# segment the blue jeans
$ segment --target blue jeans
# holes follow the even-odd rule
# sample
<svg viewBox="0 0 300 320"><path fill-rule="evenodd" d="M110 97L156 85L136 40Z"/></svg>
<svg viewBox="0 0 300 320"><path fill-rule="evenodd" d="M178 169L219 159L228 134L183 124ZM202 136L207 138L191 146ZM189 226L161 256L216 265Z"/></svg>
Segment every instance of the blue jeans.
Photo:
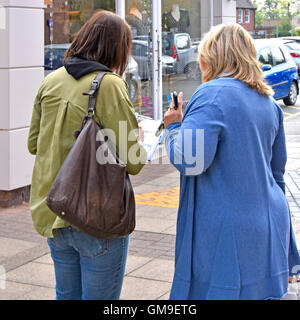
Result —
<svg viewBox="0 0 300 320"><path fill-rule="evenodd" d="M57 230L54 238L48 238L47 240L54 263L56 282L56 300L119 300L123 282L128 251L129 237L120 238L111 240L98 239L70 227Z"/></svg>

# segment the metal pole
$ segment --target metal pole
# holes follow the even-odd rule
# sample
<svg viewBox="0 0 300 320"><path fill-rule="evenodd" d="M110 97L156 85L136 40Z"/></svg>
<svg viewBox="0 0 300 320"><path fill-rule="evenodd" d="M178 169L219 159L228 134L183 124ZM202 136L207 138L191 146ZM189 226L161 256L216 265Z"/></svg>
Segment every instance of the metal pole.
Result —
<svg viewBox="0 0 300 320"><path fill-rule="evenodd" d="M163 100L162 65L161 61L162 53L162 23L161 19L162 15L161 10L161 0L152 1L152 30L153 52L153 91L152 89L153 97L154 120L162 120L163 114Z"/></svg>
<svg viewBox="0 0 300 320"><path fill-rule="evenodd" d="M125 0L115 0L116 2L115 1L116 7L116 13L119 15L124 19L125 19Z"/></svg>

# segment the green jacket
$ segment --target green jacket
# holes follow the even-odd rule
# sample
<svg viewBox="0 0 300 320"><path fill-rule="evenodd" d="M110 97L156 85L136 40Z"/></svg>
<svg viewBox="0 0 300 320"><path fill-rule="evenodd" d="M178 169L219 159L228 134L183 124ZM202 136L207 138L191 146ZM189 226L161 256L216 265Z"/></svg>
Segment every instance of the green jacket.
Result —
<svg viewBox="0 0 300 320"><path fill-rule="evenodd" d="M53 237L56 229L68 226L68 224L55 215L47 206L45 201L52 184L64 161L75 141L73 132L80 129L82 121L87 111L88 97L81 93L89 91L92 82L98 71L87 74L76 80L63 67L48 75L44 80L39 90L35 100L28 140L28 149L31 154L36 155L32 179L30 203L30 208L34 225L38 233L46 237ZM126 121L128 134L132 129L138 129L138 125L133 108L129 100L127 83L118 75L111 73L105 75L102 81L96 107L96 121L100 123L102 127L112 129L116 134L116 149L119 154L124 154L123 145L119 145L119 121ZM147 155L139 139L138 132L136 132L134 141L128 141L127 150L137 142L140 146L138 154L143 161L139 164L127 163L127 170L129 174L135 175L139 173L146 161Z"/></svg>

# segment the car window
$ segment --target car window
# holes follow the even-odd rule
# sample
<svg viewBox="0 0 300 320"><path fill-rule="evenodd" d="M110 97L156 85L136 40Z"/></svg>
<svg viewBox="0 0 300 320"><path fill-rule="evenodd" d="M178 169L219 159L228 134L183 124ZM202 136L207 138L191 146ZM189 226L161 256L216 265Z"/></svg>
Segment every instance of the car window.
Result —
<svg viewBox="0 0 300 320"><path fill-rule="evenodd" d="M265 48L263 49L262 49L260 53L258 61L259 60L262 64L266 64L273 65L273 63L271 51L269 48Z"/></svg>
<svg viewBox="0 0 300 320"><path fill-rule="evenodd" d="M273 58L273 65L275 66L279 65L283 63L285 63L285 58L283 54L283 53L279 47L272 47L271 50Z"/></svg>
<svg viewBox="0 0 300 320"><path fill-rule="evenodd" d="M190 44L189 37L186 35L180 35L182 36L177 36L176 39L176 45L177 49L182 50L182 49L186 49L190 48Z"/></svg>
<svg viewBox="0 0 300 320"><path fill-rule="evenodd" d="M289 49L296 50L300 50L300 44L296 42L287 42L289 43L285 43L285 46L289 48Z"/></svg>
<svg viewBox="0 0 300 320"><path fill-rule="evenodd" d="M136 55L137 48L136 50L137 45L133 43L132 46L131 53L133 56Z"/></svg>
<svg viewBox="0 0 300 320"><path fill-rule="evenodd" d="M137 56L146 56L147 54L147 47L143 45L139 44L133 44L132 49L132 55Z"/></svg>

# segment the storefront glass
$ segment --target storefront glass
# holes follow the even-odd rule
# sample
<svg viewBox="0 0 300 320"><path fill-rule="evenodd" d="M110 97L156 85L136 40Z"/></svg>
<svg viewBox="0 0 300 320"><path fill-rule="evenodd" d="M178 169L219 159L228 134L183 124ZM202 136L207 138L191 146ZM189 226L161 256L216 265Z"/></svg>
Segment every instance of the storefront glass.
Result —
<svg viewBox="0 0 300 320"><path fill-rule="evenodd" d="M163 107L165 111L169 103L172 91L183 91L186 102L201 82L201 76L197 61L199 41L202 33L208 30L210 23L207 18L207 8L210 2L209 0L162 0L162 14L161 18L162 28L162 39L161 43L162 51L161 63L162 67ZM138 114L154 117L153 92L153 78L157 75L152 71L159 68L153 65L152 23L153 19L152 6L153 0L125 0L125 18L131 27L133 38L133 45L131 58L126 73L126 79L128 83L130 98ZM62 59L66 50L77 32L86 21L98 10L106 9L115 12L117 0L45 0L47 7L45 14L45 69L46 74L62 66Z"/></svg>

